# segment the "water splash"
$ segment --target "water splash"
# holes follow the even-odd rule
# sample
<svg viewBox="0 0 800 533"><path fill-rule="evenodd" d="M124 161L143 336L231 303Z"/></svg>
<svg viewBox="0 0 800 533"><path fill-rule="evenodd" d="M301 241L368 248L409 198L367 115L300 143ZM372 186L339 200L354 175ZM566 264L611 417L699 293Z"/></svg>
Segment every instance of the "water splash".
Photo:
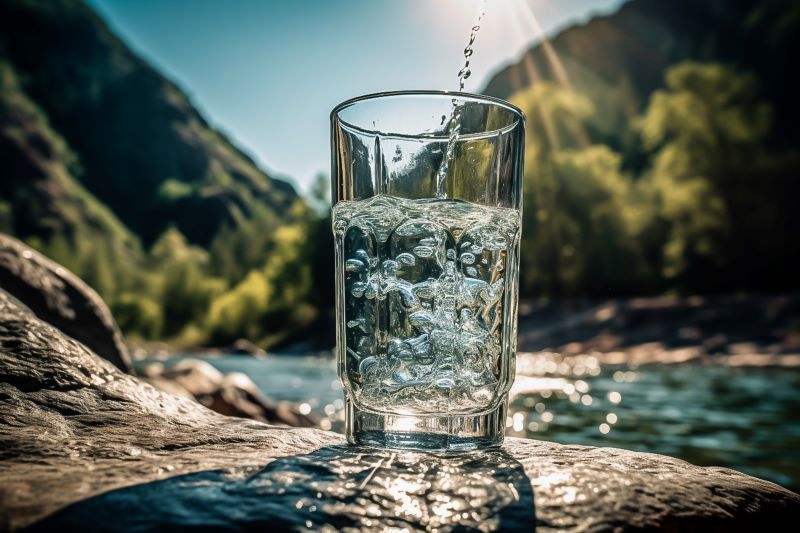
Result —
<svg viewBox="0 0 800 533"><path fill-rule="evenodd" d="M458 105L457 99L452 100L452 110L448 126L449 137L443 160L437 175L437 197L440 199L446 199L446 194L444 184L454 153L455 146L461 127L461 123L462 107ZM464 50L463 54L465 59L465 63L458 73L459 92L463 92L465 85L465 81L471 76L470 62L474 51L473 47L481 24L486 12L486 0L482 0L481 11L475 23L471 28L467 45Z"/></svg>

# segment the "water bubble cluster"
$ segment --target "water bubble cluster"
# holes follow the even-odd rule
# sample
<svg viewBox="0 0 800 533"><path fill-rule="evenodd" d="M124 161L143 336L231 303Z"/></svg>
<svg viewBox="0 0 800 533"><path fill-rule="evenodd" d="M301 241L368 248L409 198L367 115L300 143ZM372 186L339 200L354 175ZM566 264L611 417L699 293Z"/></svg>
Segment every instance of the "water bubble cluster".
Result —
<svg viewBox="0 0 800 533"><path fill-rule="evenodd" d="M334 226L343 228L337 234L337 247L344 262L343 298L347 379L361 403L375 409L387 408L436 413L464 411L492 405L503 393L503 357L510 357L515 331L505 302L506 286L516 273L508 264L511 259L515 266L519 227L518 210L485 207L457 201L405 200L384 195L361 201L341 202L334 207Z"/></svg>

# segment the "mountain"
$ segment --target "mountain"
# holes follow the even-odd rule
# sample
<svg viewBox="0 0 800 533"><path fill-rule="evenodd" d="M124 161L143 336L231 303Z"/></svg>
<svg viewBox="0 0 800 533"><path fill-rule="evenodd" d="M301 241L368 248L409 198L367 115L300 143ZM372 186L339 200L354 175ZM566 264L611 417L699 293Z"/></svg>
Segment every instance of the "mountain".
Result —
<svg viewBox="0 0 800 533"><path fill-rule="evenodd" d="M75 177L80 172L77 157L60 134L52 128L43 111L25 92L13 68L3 60L0 65L0 158L2 164L2 187L0 191L0 229L14 234L48 240L57 235L69 236L70 240L105 239L117 253L138 249L138 238L101 202Z"/></svg>
<svg viewBox="0 0 800 533"><path fill-rule="evenodd" d="M595 102L595 115L591 125L594 140L618 146L622 141L618 136L645 107L652 92L664 85L664 75L667 67L686 60L721 62L756 75L761 85L762 96L780 111L774 118L773 142L783 147L794 147L800 137L800 99L796 98L795 84L790 84L800 35L800 3L783 0L631 0L611 15L594 17L586 23L565 29L550 39L553 54L541 43L528 50L518 62L500 70L489 82L483 93L507 99L517 91L538 81L566 81Z"/></svg>
<svg viewBox="0 0 800 533"><path fill-rule="evenodd" d="M137 239L147 246L170 227L177 227L191 242L206 246L221 227L235 227L258 212L280 220L298 196L290 184L270 177L221 133L210 126L191 104L185 93L133 53L88 6L76 0L3 0L0 4L0 72L3 90L0 99L0 159L3 163L0 217L4 229L24 238L34 237L47 240L56 235L71 237L89 232L133 247Z"/></svg>
<svg viewBox="0 0 800 533"><path fill-rule="evenodd" d="M317 221L289 183L270 176L198 113L184 92L131 51L90 7L77 0L0 0L0 232L12 234L69 269L101 293L129 338L166 339L180 345L226 345L244 336L269 348L307 327L316 315L321 297L311 294L310 256L325 246L317 238L330 238L329 230L308 234Z"/></svg>

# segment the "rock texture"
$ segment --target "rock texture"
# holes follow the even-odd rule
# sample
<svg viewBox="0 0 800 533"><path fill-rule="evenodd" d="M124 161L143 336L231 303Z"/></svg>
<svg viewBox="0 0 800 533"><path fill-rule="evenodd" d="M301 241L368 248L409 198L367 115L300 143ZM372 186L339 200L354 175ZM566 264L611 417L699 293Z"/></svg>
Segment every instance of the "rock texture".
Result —
<svg viewBox="0 0 800 533"><path fill-rule="evenodd" d="M667 457L618 450L509 439L502 450L448 456L348 447L333 433L309 429L284 429L216 414L187 399L161 392L118 370L48 325L0 290L0 527L11 530L31 525L31 530L184 530L188 529L271 530L296 529L382 530L389 527L412 530L541 530L603 531L663 528L673 531L789 530L800 518L800 496L771 483L721 468L701 468Z"/></svg>
<svg viewBox="0 0 800 533"><path fill-rule="evenodd" d="M121 370L131 372L130 358L120 332L106 304L94 290L67 269L45 257L13 237L0 233L0 288L24 302L37 316L83 344Z"/></svg>
<svg viewBox="0 0 800 533"><path fill-rule="evenodd" d="M168 367L161 363L151 363L141 370L143 380L163 391L194 399L217 413L251 419L274 424L279 424L297 427L314 427L319 425L318 417L300 412L298 405L290 402L276 402L266 398L251 379L245 374L240 372L222 373L207 361L196 359L184 359L176 364Z"/></svg>

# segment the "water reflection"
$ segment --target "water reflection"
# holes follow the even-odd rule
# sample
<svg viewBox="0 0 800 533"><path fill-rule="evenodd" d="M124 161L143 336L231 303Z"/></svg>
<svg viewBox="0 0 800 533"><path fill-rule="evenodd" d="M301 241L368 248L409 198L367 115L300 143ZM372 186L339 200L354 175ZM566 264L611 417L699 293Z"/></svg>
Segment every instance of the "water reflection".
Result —
<svg viewBox="0 0 800 533"><path fill-rule="evenodd" d="M742 368L695 363L634 365L609 364L607 354L601 359L590 354L563 355L549 352L518 354L516 377L507 422L507 435L568 443L618 447L679 457L695 464L725 466L777 482L796 491L800 490L800 463L797 452L800 448L800 374L797 369L765 368ZM307 403L313 412L321 416L323 428L342 432L344 413L341 388L333 360L314 357L275 357L265 361L238 357L222 357L210 361L223 371L244 371L273 398Z"/></svg>
<svg viewBox="0 0 800 533"><path fill-rule="evenodd" d="M470 530L485 531L507 530L528 531L535 529L533 491L522 465L503 450L447 455L338 446L330 446L308 454L277 459L260 469L202 472L117 490L75 504L39 523L35 529L69 528L85 524L88 516L95 523L114 523L117 530L167 527L180 529L197 524L213 524L215 529L244 529L264 527L301 530L422 531L441 532Z"/></svg>

